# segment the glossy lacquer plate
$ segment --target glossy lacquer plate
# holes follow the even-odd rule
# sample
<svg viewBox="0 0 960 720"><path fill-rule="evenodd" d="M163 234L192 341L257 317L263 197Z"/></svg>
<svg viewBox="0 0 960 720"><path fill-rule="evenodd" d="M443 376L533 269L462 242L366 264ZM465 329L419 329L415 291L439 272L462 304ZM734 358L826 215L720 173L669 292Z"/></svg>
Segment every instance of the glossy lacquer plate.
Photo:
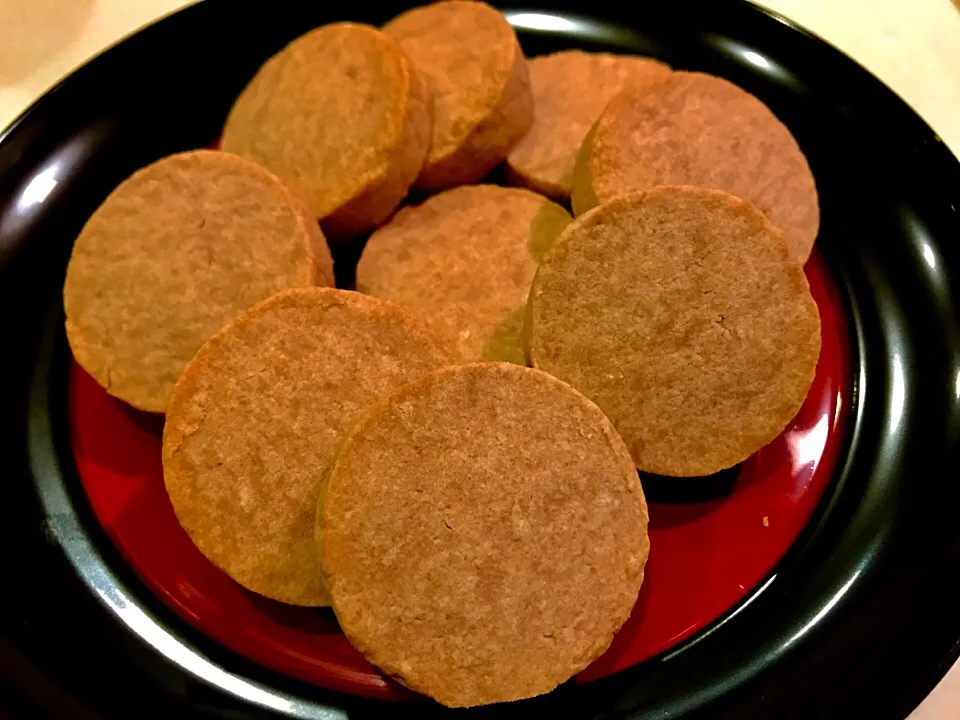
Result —
<svg viewBox="0 0 960 720"><path fill-rule="evenodd" d="M960 166L926 125L892 93L849 59L795 27L745 3L581 4L553 2L504 8L529 55L570 47L651 54L678 67L724 75L760 97L792 129L814 170L822 207L822 230L807 271L823 324L823 349L815 382L804 407L780 438L735 470L689 482L643 477L651 508L652 559L635 613L604 656L571 682L543 698L465 713L494 717L903 718L954 661L960 641L960 332L957 323L960 248ZM15 717L430 717L449 713L386 680L346 643L329 611L286 607L245 592L208 564L179 528L162 489L158 422L110 398L71 361L63 334L60 290L70 246L83 222L114 186L133 170L167 153L213 143L232 99L263 60L291 38L323 22L348 19L380 24L404 7L358 2L342 8L315 3L208 0L125 41L64 81L0 137L0 531L4 560L0 599L0 709ZM348 286L357 248L343 248L337 258L339 280Z"/></svg>

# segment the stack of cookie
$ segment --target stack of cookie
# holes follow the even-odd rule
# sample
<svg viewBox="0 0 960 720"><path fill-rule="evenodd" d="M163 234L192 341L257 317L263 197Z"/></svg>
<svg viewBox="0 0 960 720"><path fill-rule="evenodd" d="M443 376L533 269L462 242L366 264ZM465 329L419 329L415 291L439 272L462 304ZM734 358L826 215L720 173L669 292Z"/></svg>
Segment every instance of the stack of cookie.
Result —
<svg viewBox="0 0 960 720"><path fill-rule="evenodd" d="M332 607L350 641L386 674L450 707L514 700L547 692L598 658L627 618L639 593L649 548L647 507L636 469L683 478L733 467L776 437L796 413L813 379L820 347L819 317L802 269L819 227L817 196L808 166L791 134L759 100L720 78L674 70L652 59L570 51L527 61L505 17L481 1L448 0L404 13L380 29L348 22L321 27L295 40L261 67L228 113L219 151L192 151L162 159L124 181L92 216L76 241L64 288L67 335L76 360L111 394L142 410L164 414L163 477L178 520L202 553L244 587L284 603ZM354 291L336 289L329 246L364 243ZM482 183L498 168L513 187Z"/></svg>

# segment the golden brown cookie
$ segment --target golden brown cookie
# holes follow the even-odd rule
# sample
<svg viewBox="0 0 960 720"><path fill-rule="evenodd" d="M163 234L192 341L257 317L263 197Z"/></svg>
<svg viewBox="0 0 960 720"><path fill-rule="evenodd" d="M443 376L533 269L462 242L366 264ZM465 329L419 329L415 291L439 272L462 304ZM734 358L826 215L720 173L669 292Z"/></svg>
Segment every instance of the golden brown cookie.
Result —
<svg viewBox="0 0 960 720"><path fill-rule="evenodd" d="M571 193L576 154L587 132L613 97L629 83L644 85L662 81L671 73L668 66L653 59L630 56L567 50L550 55L531 58L529 66L535 114L533 126L507 157L507 168L513 181L563 202Z"/></svg>
<svg viewBox="0 0 960 720"><path fill-rule="evenodd" d="M219 151L191 151L167 157L137 172L118 186L88 220L74 245L63 289L67 336L75 358L109 393L144 411L165 412L170 393L182 369L202 345L214 333L241 312L278 291L292 287L333 284L332 260L323 235L302 201L292 195L273 174L246 159Z"/></svg>
<svg viewBox="0 0 960 720"><path fill-rule="evenodd" d="M704 476L737 464L774 439L797 413L813 380L820 349L820 320L804 274L792 257L782 233L753 204L720 191L689 187L666 187L624 195L577 218L544 257L530 292L526 327L532 364L563 379L595 401L613 421L641 470L664 475Z"/></svg>
<svg viewBox="0 0 960 720"><path fill-rule="evenodd" d="M347 435L322 490L317 529L321 568L338 620L349 640L373 663L414 690L454 707L514 700L548 692L599 657L628 616L638 596L649 548L646 503L631 457L610 422L594 404L562 382L542 372L501 362L445 368L395 391L377 403Z"/></svg>
<svg viewBox="0 0 960 720"><path fill-rule="evenodd" d="M373 27L345 22L319 27L294 41L265 64L237 99L223 129L222 148L261 162L302 195L330 238L343 238L362 232L384 221L402 199L423 165L430 143L432 125L430 92L397 42Z"/></svg>
<svg viewBox="0 0 960 720"><path fill-rule="evenodd" d="M372 234L357 265L357 286L359 290L393 302L417 314L436 334L458 350L461 361L500 360L525 364L521 339L523 309L539 257L572 219L565 210L542 196L526 190L483 185L459 187L432 197L419 206L404 208L387 224Z"/></svg>
<svg viewBox="0 0 960 720"><path fill-rule="evenodd" d="M806 160L791 133L760 100L726 80L701 73L674 72L662 83L625 89L612 100L584 141L578 156L571 200L576 216L621 194L664 185L695 185L723 190L754 203L784 232L794 257L802 263L808 258L819 230L819 209L815 183Z"/></svg>
<svg viewBox="0 0 960 720"><path fill-rule="evenodd" d="M436 190L477 182L503 161L511 149L529 129L533 120L533 108L527 64L514 31L500 12L485 3L472 0L445 0L408 11L386 24L384 31L399 41L415 65L427 77L434 100L434 118L432 142L428 158L415 184L424 190Z"/></svg>
<svg viewBox="0 0 960 720"><path fill-rule="evenodd" d="M272 297L237 318L208 341L184 371L173 392L163 434L164 481L178 519L200 551L241 585L267 597L298 605L325 605L329 601L318 576L314 529L319 484L346 429L382 394L447 364L449 357L422 326L396 307L353 292L314 288L285 291Z"/></svg>

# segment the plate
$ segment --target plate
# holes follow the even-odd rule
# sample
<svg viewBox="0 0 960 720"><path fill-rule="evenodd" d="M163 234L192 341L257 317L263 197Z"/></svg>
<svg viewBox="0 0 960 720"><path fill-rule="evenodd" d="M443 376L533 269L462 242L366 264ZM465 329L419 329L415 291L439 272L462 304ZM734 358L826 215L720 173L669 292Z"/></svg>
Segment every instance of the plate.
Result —
<svg viewBox="0 0 960 720"><path fill-rule="evenodd" d="M639 599L630 618L607 652L576 678L579 683L603 677L671 650L756 595L807 524L829 485L843 441L850 407L849 349L842 304L818 253L806 266L812 292L822 315L822 349L815 379L802 409L781 435L738 468L705 478L672 479L642 476L650 508L651 553ZM263 666L322 687L382 699L410 699L413 695L376 670L350 646L329 609L294 607L263 598L234 583L199 552L179 524L164 488L161 461L162 418L137 411L110 396L74 362L69 375L68 406L72 454L82 485L95 516L125 560L147 587L181 618L211 638Z"/></svg>
<svg viewBox="0 0 960 720"><path fill-rule="evenodd" d="M757 95L790 127L811 163L821 197L822 229L808 275L824 321L824 348L813 392L786 434L734 473L698 480L677 494L675 484L648 477L654 550L647 584L632 618L606 655L575 680L546 697L491 709L495 716L640 717L904 717L951 665L960 646L960 527L954 519L960 498L960 331L957 324L960 240L960 167L931 130L897 97L856 64L803 31L744 2L673 3L624 11L612 3L533 3L505 9L529 55L570 47L651 54L679 67L721 74ZM379 24L404 8L358 2L341 11L280 1L264 7L226 0L208 0L135 35L72 75L35 105L0 138L0 354L2 494L0 532L9 556L2 607L0 707L39 709L53 716L129 717L134 714L320 717L447 714L386 681L347 646L328 612L286 608L246 593L213 570L182 535L163 494L156 449L158 424L111 400L71 362L63 335L60 290L71 243L85 219L119 180L159 156L214 141L231 101L262 60L309 27L343 18ZM347 283L356 252L339 252L338 276Z"/></svg>

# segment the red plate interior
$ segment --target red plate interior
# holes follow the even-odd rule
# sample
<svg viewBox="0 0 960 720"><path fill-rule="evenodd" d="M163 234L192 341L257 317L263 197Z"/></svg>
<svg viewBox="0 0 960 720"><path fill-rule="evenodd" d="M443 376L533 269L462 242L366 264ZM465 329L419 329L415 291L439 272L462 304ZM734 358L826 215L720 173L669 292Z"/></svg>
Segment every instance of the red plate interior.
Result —
<svg viewBox="0 0 960 720"><path fill-rule="evenodd" d="M584 681L612 673L663 652L722 616L763 582L809 520L824 491L835 465L849 403L849 352L841 305L820 257L815 253L805 269L822 319L822 350L813 386L801 411L780 437L741 465L731 489L720 498L699 502L650 502L651 554L642 591L634 612L607 652L577 678ZM213 566L196 549L179 525L164 489L161 465L161 418L138 413L112 398L75 364L71 369L70 406L73 450L79 474L95 514L128 563L151 590L186 621L229 648L271 669L329 688L375 697L398 699L413 695L373 669L346 641L331 611L286 606L246 591Z"/></svg>

